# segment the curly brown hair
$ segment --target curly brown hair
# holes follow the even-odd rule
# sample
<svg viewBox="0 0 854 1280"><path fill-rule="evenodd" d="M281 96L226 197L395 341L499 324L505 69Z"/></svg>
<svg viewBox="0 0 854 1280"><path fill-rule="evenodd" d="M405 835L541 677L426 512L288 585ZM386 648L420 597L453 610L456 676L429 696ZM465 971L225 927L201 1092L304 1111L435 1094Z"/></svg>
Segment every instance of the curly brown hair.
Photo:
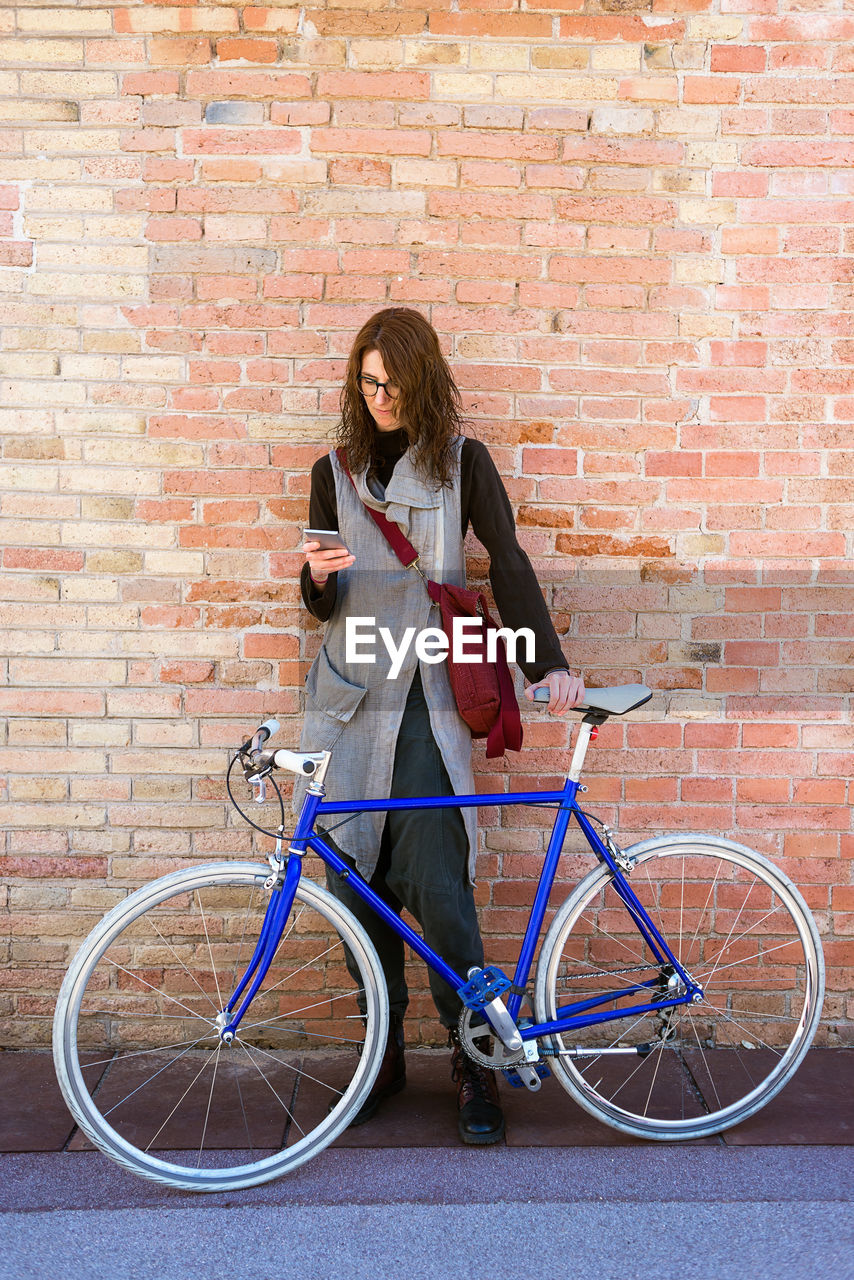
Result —
<svg viewBox="0 0 854 1280"><path fill-rule="evenodd" d="M341 421L338 432L338 444L345 448L350 469L355 473L371 466L376 428L358 384L363 357L373 349L380 353L389 380L400 388L396 401L397 420L414 448L414 463L435 483L446 487L452 480L455 442L464 431L460 394L440 347L436 331L421 313L411 308L393 307L378 312L365 323L355 338L349 357L345 382L341 395Z"/></svg>

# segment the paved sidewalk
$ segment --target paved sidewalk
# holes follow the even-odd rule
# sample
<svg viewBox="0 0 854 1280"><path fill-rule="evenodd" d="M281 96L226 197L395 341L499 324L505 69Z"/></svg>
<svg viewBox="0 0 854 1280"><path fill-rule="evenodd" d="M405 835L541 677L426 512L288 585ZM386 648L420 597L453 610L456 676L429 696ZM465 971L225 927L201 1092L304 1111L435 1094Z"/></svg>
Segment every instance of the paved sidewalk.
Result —
<svg viewBox="0 0 854 1280"><path fill-rule="evenodd" d="M748 1146L854 1144L854 1049L812 1049L793 1080L766 1108L743 1124L715 1138L705 1140L705 1145ZM449 1076L449 1056L446 1050L411 1050L407 1052L407 1087L402 1093L387 1101L371 1123L344 1132L334 1146L342 1148L458 1148L453 1086ZM0 1095L4 1103L0 1117L0 1152L54 1152L92 1149L75 1126L57 1087L50 1053L21 1053L0 1051ZM648 1144L605 1126L580 1109L551 1077L536 1095L500 1083L507 1120L506 1147L644 1147Z"/></svg>

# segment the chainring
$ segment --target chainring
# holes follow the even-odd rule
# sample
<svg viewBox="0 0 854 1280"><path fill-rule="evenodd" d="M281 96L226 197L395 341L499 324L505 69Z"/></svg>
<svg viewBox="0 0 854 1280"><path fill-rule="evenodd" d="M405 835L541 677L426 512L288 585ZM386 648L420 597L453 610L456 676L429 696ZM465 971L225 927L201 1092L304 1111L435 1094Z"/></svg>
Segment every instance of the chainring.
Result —
<svg viewBox="0 0 854 1280"><path fill-rule="evenodd" d="M482 1011L464 1008L459 1016L458 1029L461 1043L467 1056L483 1067L497 1071L526 1063L524 1050L509 1051L490 1026Z"/></svg>

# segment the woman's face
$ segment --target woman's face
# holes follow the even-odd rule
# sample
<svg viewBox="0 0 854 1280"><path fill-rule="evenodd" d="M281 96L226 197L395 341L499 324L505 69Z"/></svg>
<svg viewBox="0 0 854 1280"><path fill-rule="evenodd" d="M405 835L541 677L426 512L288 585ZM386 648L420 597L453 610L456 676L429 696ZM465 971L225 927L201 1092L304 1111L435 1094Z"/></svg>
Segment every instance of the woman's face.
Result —
<svg viewBox="0 0 854 1280"><path fill-rule="evenodd" d="M397 418L397 408L395 400L389 397L384 385L376 388L375 394L363 394L366 404L378 430L383 431L396 430L399 425ZM363 355L360 373L378 382L384 384L389 380L379 350L370 350Z"/></svg>

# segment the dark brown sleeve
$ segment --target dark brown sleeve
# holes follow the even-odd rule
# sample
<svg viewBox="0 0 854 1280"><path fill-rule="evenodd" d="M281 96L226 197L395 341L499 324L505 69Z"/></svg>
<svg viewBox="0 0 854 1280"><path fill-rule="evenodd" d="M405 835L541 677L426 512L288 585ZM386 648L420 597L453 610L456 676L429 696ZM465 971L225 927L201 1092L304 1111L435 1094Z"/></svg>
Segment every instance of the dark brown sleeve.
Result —
<svg viewBox="0 0 854 1280"><path fill-rule="evenodd" d="M536 656L534 664L519 660L519 665L528 679L534 684L555 668L568 669L569 665L564 656L530 560L518 543L512 508L501 478L487 449L478 441L466 437L462 448L461 467L462 533L464 537L469 523L490 556L489 578L502 624L512 630L527 626L534 632ZM525 646L519 645L520 654Z"/></svg>
<svg viewBox="0 0 854 1280"><path fill-rule="evenodd" d="M331 462L328 454L320 458L312 467L308 527L319 529L338 529L337 503ZM337 595L337 573L330 574L322 588L316 586L311 579L308 562L303 565L300 580L302 599L309 612L320 621L325 622L333 610Z"/></svg>

